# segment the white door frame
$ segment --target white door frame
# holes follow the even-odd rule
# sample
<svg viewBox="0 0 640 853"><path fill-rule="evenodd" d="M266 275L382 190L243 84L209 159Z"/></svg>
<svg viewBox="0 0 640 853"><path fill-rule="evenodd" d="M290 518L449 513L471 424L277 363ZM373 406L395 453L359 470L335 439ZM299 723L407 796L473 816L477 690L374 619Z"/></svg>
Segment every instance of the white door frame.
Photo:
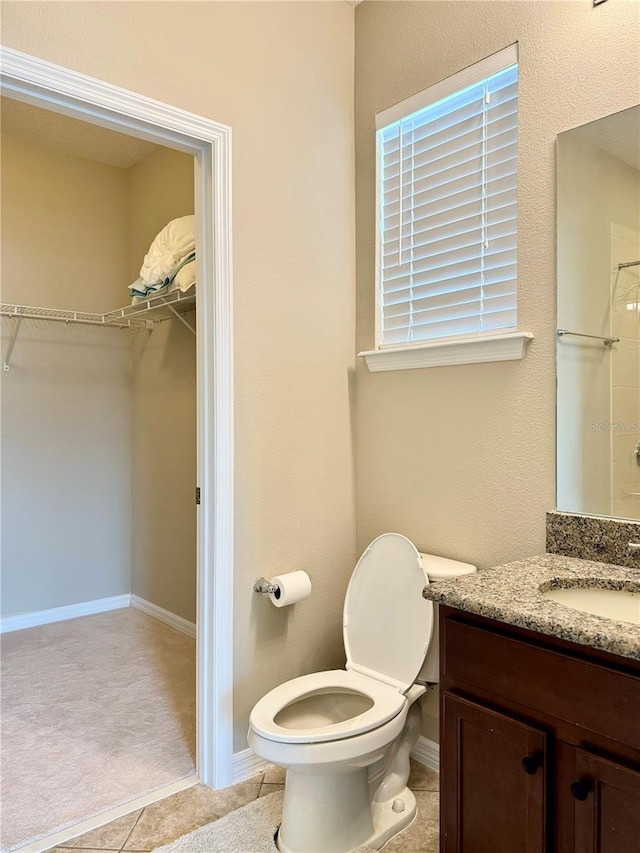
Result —
<svg viewBox="0 0 640 853"><path fill-rule="evenodd" d="M195 188L198 299L197 328L197 464L201 501L198 513L197 554L197 774L204 784L217 788L232 784L233 746L233 456L233 357L231 171L231 129L227 126L9 48L0 46L1 89L6 96L192 154L196 159Z"/></svg>

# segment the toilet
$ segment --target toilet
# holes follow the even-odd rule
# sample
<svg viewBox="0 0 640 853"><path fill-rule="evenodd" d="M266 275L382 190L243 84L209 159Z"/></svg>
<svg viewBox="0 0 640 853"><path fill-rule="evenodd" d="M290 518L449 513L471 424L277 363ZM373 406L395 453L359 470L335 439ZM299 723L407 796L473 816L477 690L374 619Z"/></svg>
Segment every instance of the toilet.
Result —
<svg viewBox="0 0 640 853"><path fill-rule="evenodd" d="M362 844L378 849L414 819L417 800L407 786L410 755L419 735L422 723L420 701L428 683L438 682L438 631L437 606L422 597L423 588L428 582L476 572L476 566L420 553L410 540L399 534L387 533L374 540L362 554L353 572L344 602L343 621L346 668L301 676L276 687L257 702L250 715L248 743L258 756L287 770L282 819L276 842L280 853L347 853Z"/></svg>

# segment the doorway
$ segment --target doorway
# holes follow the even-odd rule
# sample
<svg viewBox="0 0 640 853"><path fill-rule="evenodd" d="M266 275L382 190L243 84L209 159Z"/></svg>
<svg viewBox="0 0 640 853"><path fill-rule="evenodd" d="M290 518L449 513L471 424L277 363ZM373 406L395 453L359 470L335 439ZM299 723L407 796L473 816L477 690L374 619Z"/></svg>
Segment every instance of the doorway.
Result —
<svg viewBox="0 0 640 853"><path fill-rule="evenodd" d="M196 361L198 507L197 511L196 772L200 781L212 787L224 787L232 782L232 728L233 476L233 365L231 210L231 132L228 127L13 50L1 48L2 92L5 96L190 154L195 158L195 193L198 295Z"/></svg>

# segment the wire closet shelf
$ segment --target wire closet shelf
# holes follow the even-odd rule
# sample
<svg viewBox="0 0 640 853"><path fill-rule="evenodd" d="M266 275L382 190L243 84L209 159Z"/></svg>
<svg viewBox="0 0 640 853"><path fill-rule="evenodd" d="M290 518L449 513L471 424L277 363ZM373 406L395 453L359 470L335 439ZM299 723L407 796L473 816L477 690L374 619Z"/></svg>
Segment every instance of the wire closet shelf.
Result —
<svg viewBox="0 0 640 853"><path fill-rule="evenodd" d="M0 303L0 316L12 318L16 321L3 365L5 371L9 370L11 357L23 320L36 320L127 329L145 329L152 330L156 323L177 318L195 335L195 327L182 315L196 308L196 298L195 287L184 293L178 289L169 293L157 293L127 306L103 313L83 312L62 309Z"/></svg>

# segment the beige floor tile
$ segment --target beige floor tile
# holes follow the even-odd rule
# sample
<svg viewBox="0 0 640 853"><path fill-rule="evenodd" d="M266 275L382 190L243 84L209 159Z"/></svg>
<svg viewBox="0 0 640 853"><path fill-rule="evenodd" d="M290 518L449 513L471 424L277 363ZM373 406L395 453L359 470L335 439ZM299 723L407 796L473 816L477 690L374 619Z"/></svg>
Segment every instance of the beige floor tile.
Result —
<svg viewBox="0 0 640 853"><path fill-rule="evenodd" d="M152 850L156 847L170 842L182 835L217 819L257 798L260 790L261 776L229 788L214 791L202 785L197 785L163 800L147 806L123 848L127 851Z"/></svg>
<svg viewBox="0 0 640 853"><path fill-rule="evenodd" d="M259 796L263 797L276 792L284 790L284 784L279 784L263 783L261 787Z"/></svg>
<svg viewBox="0 0 640 853"><path fill-rule="evenodd" d="M62 845L62 849L83 849L120 850L143 810L138 810L130 814L124 816L74 839L66 842Z"/></svg>
<svg viewBox="0 0 640 853"><path fill-rule="evenodd" d="M439 796L436 792L417 791L416 796L418 808L418 813L413 823L406 829L390 840L382 849L384 853L439 853Z"/></svg>
<svg viewBox="0 0 640 853"><path fill-rule="evenodd" d="M264 782L270 784L284 784L286 775L286 771L282 768L275 765L269 765L264 775Z"/></svg>
<svg viewBox="0 0 640 853"><path fill-rule="evenodd" d="M411 762L411 772L408 784L409 788L414 791L424 790L434 792L439 791L439 773L423 764L412 759Z"/></svg>
<svg viewBox="0 0 640 853"><path fill-rule="evenodd" d="M82 848L83 853L118 853L119 848L114 848L113 851L111 849L102 847L103 848ZM78 852L78 848L62 847L57 847L52 849L51 853L54 851L66 851L69 853L73 850L76 853Z"/></svg>

